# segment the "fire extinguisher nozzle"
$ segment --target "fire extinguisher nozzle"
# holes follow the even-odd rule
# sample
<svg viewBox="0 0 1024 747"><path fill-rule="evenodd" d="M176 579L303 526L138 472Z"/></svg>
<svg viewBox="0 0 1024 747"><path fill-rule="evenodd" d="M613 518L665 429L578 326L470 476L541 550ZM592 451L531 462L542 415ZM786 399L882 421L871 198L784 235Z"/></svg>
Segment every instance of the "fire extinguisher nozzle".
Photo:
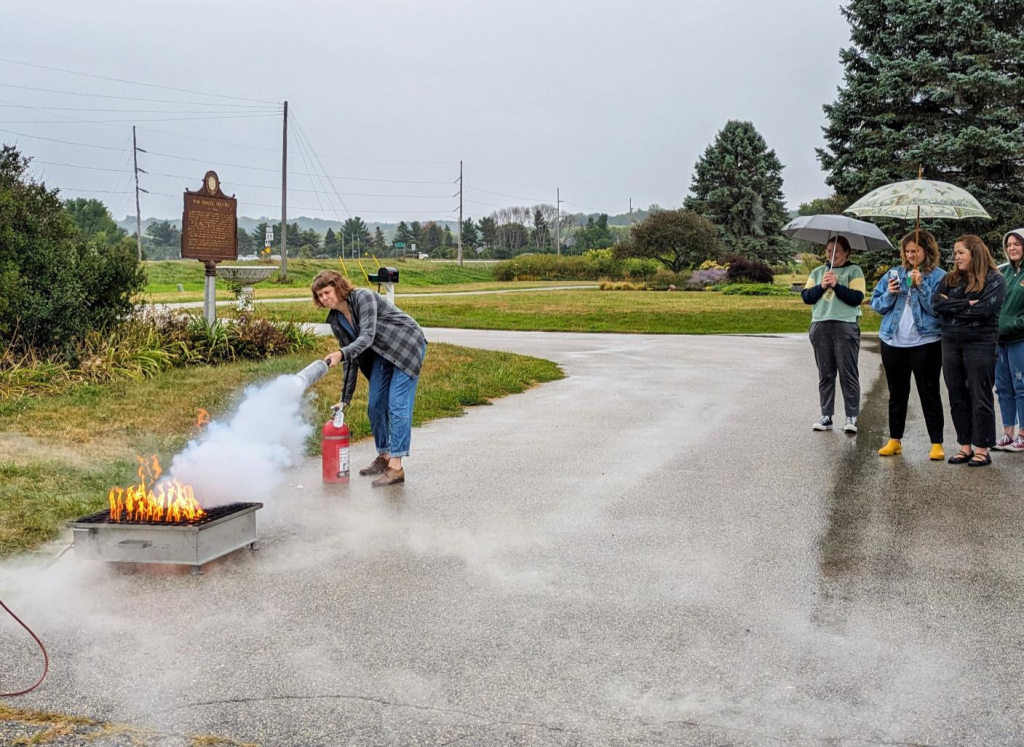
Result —
<svg viewBox="0 0 1024 747"><path fill-rule="evenodd" d="M310 364L296 375L296 376L304 381L304 389L308 389L328 373L329 369L327 363L323 360L319 360Z"/></svg>

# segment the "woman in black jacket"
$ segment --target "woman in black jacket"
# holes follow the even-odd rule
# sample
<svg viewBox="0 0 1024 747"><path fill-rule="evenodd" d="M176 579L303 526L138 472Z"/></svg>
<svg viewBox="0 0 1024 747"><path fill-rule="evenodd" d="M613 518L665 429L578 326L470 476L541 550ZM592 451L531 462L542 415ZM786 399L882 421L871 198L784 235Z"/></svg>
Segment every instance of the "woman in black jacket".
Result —
<svg viewBox="0 0 1024 747"><path fill-rule="evenodd" d="M942 323L942 368L949 395L951 414L961 450L947 461L952 464L967 464L971 467L991 465L989 450L995 443L995 420L993 390L999 333L999 315L1006 291L1005 280L997 268L989 250L981 238L975 235L965 235L956 240L954 252L955 269L943 278L933 296L933 306Z"/></svg>

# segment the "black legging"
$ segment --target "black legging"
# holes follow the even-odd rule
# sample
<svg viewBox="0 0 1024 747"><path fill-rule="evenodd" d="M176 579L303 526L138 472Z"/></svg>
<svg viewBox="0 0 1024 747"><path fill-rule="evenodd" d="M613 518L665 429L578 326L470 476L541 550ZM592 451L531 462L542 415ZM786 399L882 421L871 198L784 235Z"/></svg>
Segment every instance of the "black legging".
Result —
<svg viewBox="0 0 1024 747"><path fill-rule="evenodd" d="M944 334L941 342L943 372L949 395L951 414L960 446L971 444L988 449L994 445L996 428L993 391L997 350L997 340L995 336L986 335L980 338Z"/></svg>
<svg viewBox="0 0 1024 747"><path fill-rule="evenodd" d="M940 389L940 380L942 365L942 346L940 341L912 347L894 347L882 341L881 354L889 392L889 403L888 408L890 438L903 439L911 387L911 374L915 381L931 443L941 443L943 439L944 417Z"/></svg>

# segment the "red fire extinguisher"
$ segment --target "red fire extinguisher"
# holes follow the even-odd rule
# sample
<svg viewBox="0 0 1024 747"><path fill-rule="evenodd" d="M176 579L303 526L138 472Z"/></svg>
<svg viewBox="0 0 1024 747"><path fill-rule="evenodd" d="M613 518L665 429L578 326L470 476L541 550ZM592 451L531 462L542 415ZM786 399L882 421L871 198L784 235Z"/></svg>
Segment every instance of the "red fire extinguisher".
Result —
<svg viewBox="0 0 1024 747"><path fill-rule="evenodd" d="M350 430L344 422L344 411L340 406L336 411L334 417L325 424L322 431L322 474L324 483L348 483L350 474L349 445Z"/></svg>

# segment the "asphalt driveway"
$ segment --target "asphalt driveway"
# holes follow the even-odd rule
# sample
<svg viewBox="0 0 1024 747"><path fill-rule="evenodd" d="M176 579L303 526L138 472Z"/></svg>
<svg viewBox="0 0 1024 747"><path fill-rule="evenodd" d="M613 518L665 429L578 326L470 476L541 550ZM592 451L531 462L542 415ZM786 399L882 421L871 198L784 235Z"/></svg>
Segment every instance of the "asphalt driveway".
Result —
<svg viewBox="0 0 1024 747"><path fill-rule="evenodd" d="M1024 743L1024 540L1020 474L1024 455L997 454L992 469L971 469L927 462L928 440L915 402L901 458L882 461L874 453L885 437L886 397L877 354L866 348L860 357L865 404L859 437L810 431L817 414L816 375L809 343L802 337L681 337L428 330L429 339L538 355L561 363L568 378L415 430L405 485L374 491L365 477L329 490L320 484L318 461L309 460L259 515L261 546L212 565L205 574L126 572L64 558L48 569L33 561L0 565L0 593L49 644L54 669L42 689L9 705L71 712L185 733L216 733L270 747L360 745L615 745L638 744L747 745L1008 745ZM28 638L0 619L0 690L32 678L39 665ZM355 466L373 459L371 443L354 448Z"/></svg>

